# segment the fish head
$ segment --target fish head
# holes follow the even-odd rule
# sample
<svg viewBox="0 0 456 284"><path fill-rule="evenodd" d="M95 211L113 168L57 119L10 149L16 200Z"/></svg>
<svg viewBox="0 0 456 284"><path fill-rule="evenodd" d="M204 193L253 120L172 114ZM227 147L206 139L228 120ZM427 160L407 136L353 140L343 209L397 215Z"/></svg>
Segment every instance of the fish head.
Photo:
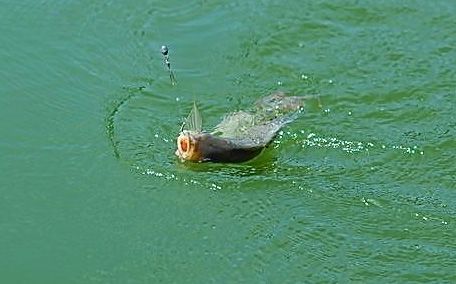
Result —
<svg viewBox="0 0 456 284"><path fill-rule="evenodd" d="M202 133L202 120L201 116L195 101L193 107L189 114L187 118L184 122L181 128L180 133L177 139L177 149L175 153L182 161L201 161L201 156L199 153L199 145L200 137Z"/></svg>
<svg viewBox="0 0 456 284"><path fill-rule="evenodd" d="M176 156L178 156L181 161L188 161L197 162L201 160L201 155L199 149L199 134L192 131L183 130L180 134L177 139L177 149L175 152Z"/></svg>

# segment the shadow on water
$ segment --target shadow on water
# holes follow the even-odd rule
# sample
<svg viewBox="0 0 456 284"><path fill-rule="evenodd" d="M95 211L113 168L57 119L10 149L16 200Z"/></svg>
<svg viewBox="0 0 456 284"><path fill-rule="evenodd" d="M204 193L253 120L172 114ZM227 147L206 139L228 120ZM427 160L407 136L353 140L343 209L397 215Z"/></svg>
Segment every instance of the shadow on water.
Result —
<svg viewBox="0 0 456 284"><path fill-rule="evenodd" d="M237 163L232 163L228 164L224 163L202 163L182 162L176 161L178 168L191 171L197 173L201 173L202 172L228 178L231 177L237 177L239 178L246 177L263 176L272 171L276 168L277 158L276 154L267 147L258 156L251 160L246 162L235 164Z"/></svg>

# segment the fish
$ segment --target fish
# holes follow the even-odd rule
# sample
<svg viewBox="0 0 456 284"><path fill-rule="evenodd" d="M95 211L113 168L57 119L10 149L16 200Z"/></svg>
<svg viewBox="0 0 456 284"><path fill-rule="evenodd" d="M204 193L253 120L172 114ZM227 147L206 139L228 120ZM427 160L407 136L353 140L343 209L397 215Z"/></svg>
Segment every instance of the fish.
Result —
<svg viewBox="0 0 456 284"><path fill-rule="evenodd" d="M187 118L181 128L177 140L177 147L175 154L180 161L199 162L237 163L249 161L259 155L271 142L282 127L296 119L301 112L304 102L303 97L295 96L289 96L281 92L271 94L255 102L253 108L249 110L240 110L224 116L221 122L216 126L212 132L207 132L202 130L202 117L195 101Z"/></svg>

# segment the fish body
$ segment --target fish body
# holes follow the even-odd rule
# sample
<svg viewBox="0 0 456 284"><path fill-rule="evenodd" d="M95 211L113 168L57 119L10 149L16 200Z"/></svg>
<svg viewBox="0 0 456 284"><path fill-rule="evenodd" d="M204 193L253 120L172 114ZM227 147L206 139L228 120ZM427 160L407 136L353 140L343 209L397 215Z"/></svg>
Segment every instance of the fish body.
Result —
<svg viewBox="0 0 456 284"><path fill-rule="evenodd" d="M175 153L182 161L201 162L211 161L214 162L225 162L234 163L247 161L257 156L273 139L278 131L286 124L295 119L301 108L303 103L302 97L288 96L282 93L274 93L256 102L254 108L249 111L239 111L228 115L215 127L214 131L210 133L202 131L202 121L200 113L195 103L177 139L177 149Z"/></svg>
<svg viewBox="0 0 456 284"><path fill-rule="evenodd" d="M213 162L230 162L232 163L248 161L258 155L262 150L265 147L261 145L252 145L242 144L238 141L225 138L208 133L191 134L185 131L178 137L178 148L176 151L176 155L185 161L200 162L212 161Z"/></svg>

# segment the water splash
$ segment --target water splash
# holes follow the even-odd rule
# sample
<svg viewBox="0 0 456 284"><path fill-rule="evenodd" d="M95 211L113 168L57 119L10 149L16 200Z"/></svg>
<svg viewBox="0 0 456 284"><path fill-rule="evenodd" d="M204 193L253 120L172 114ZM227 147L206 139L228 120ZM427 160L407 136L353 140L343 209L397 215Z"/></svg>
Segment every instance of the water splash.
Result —
<svg viewBox="0 0 456 284"><path fill-rule="evenodd" d="M180 182L187 186L194 185L202 187L206 187L214 191L223 189L220 184L212 182L208 183L204 183L193 179L184 177L180 177L176 174L169 172L156 170L146 167L138 166L134 166L134 170L138 172L142 175L149 176L156 178L162 179L168 181L175 181Z"/></svg>
<svg viewBox="0 0 456 284"><path fill-rule="evenodd" d="M375 142L355 141L344 140L337 137L327 137L311 132L307 134L303 129L297 132L286 131L280 131L278 134L278 138L273 142L274 148L278 148L282 142L291 139L302 148L314 147L315 148L325 148L340 149L345 152L352 154L367 151L384 149L385 150L399 150L405 154L415 154L424 155L424 150L416 145L411 146L405 145L390 145L388 146L384 144Z"/></svg>

